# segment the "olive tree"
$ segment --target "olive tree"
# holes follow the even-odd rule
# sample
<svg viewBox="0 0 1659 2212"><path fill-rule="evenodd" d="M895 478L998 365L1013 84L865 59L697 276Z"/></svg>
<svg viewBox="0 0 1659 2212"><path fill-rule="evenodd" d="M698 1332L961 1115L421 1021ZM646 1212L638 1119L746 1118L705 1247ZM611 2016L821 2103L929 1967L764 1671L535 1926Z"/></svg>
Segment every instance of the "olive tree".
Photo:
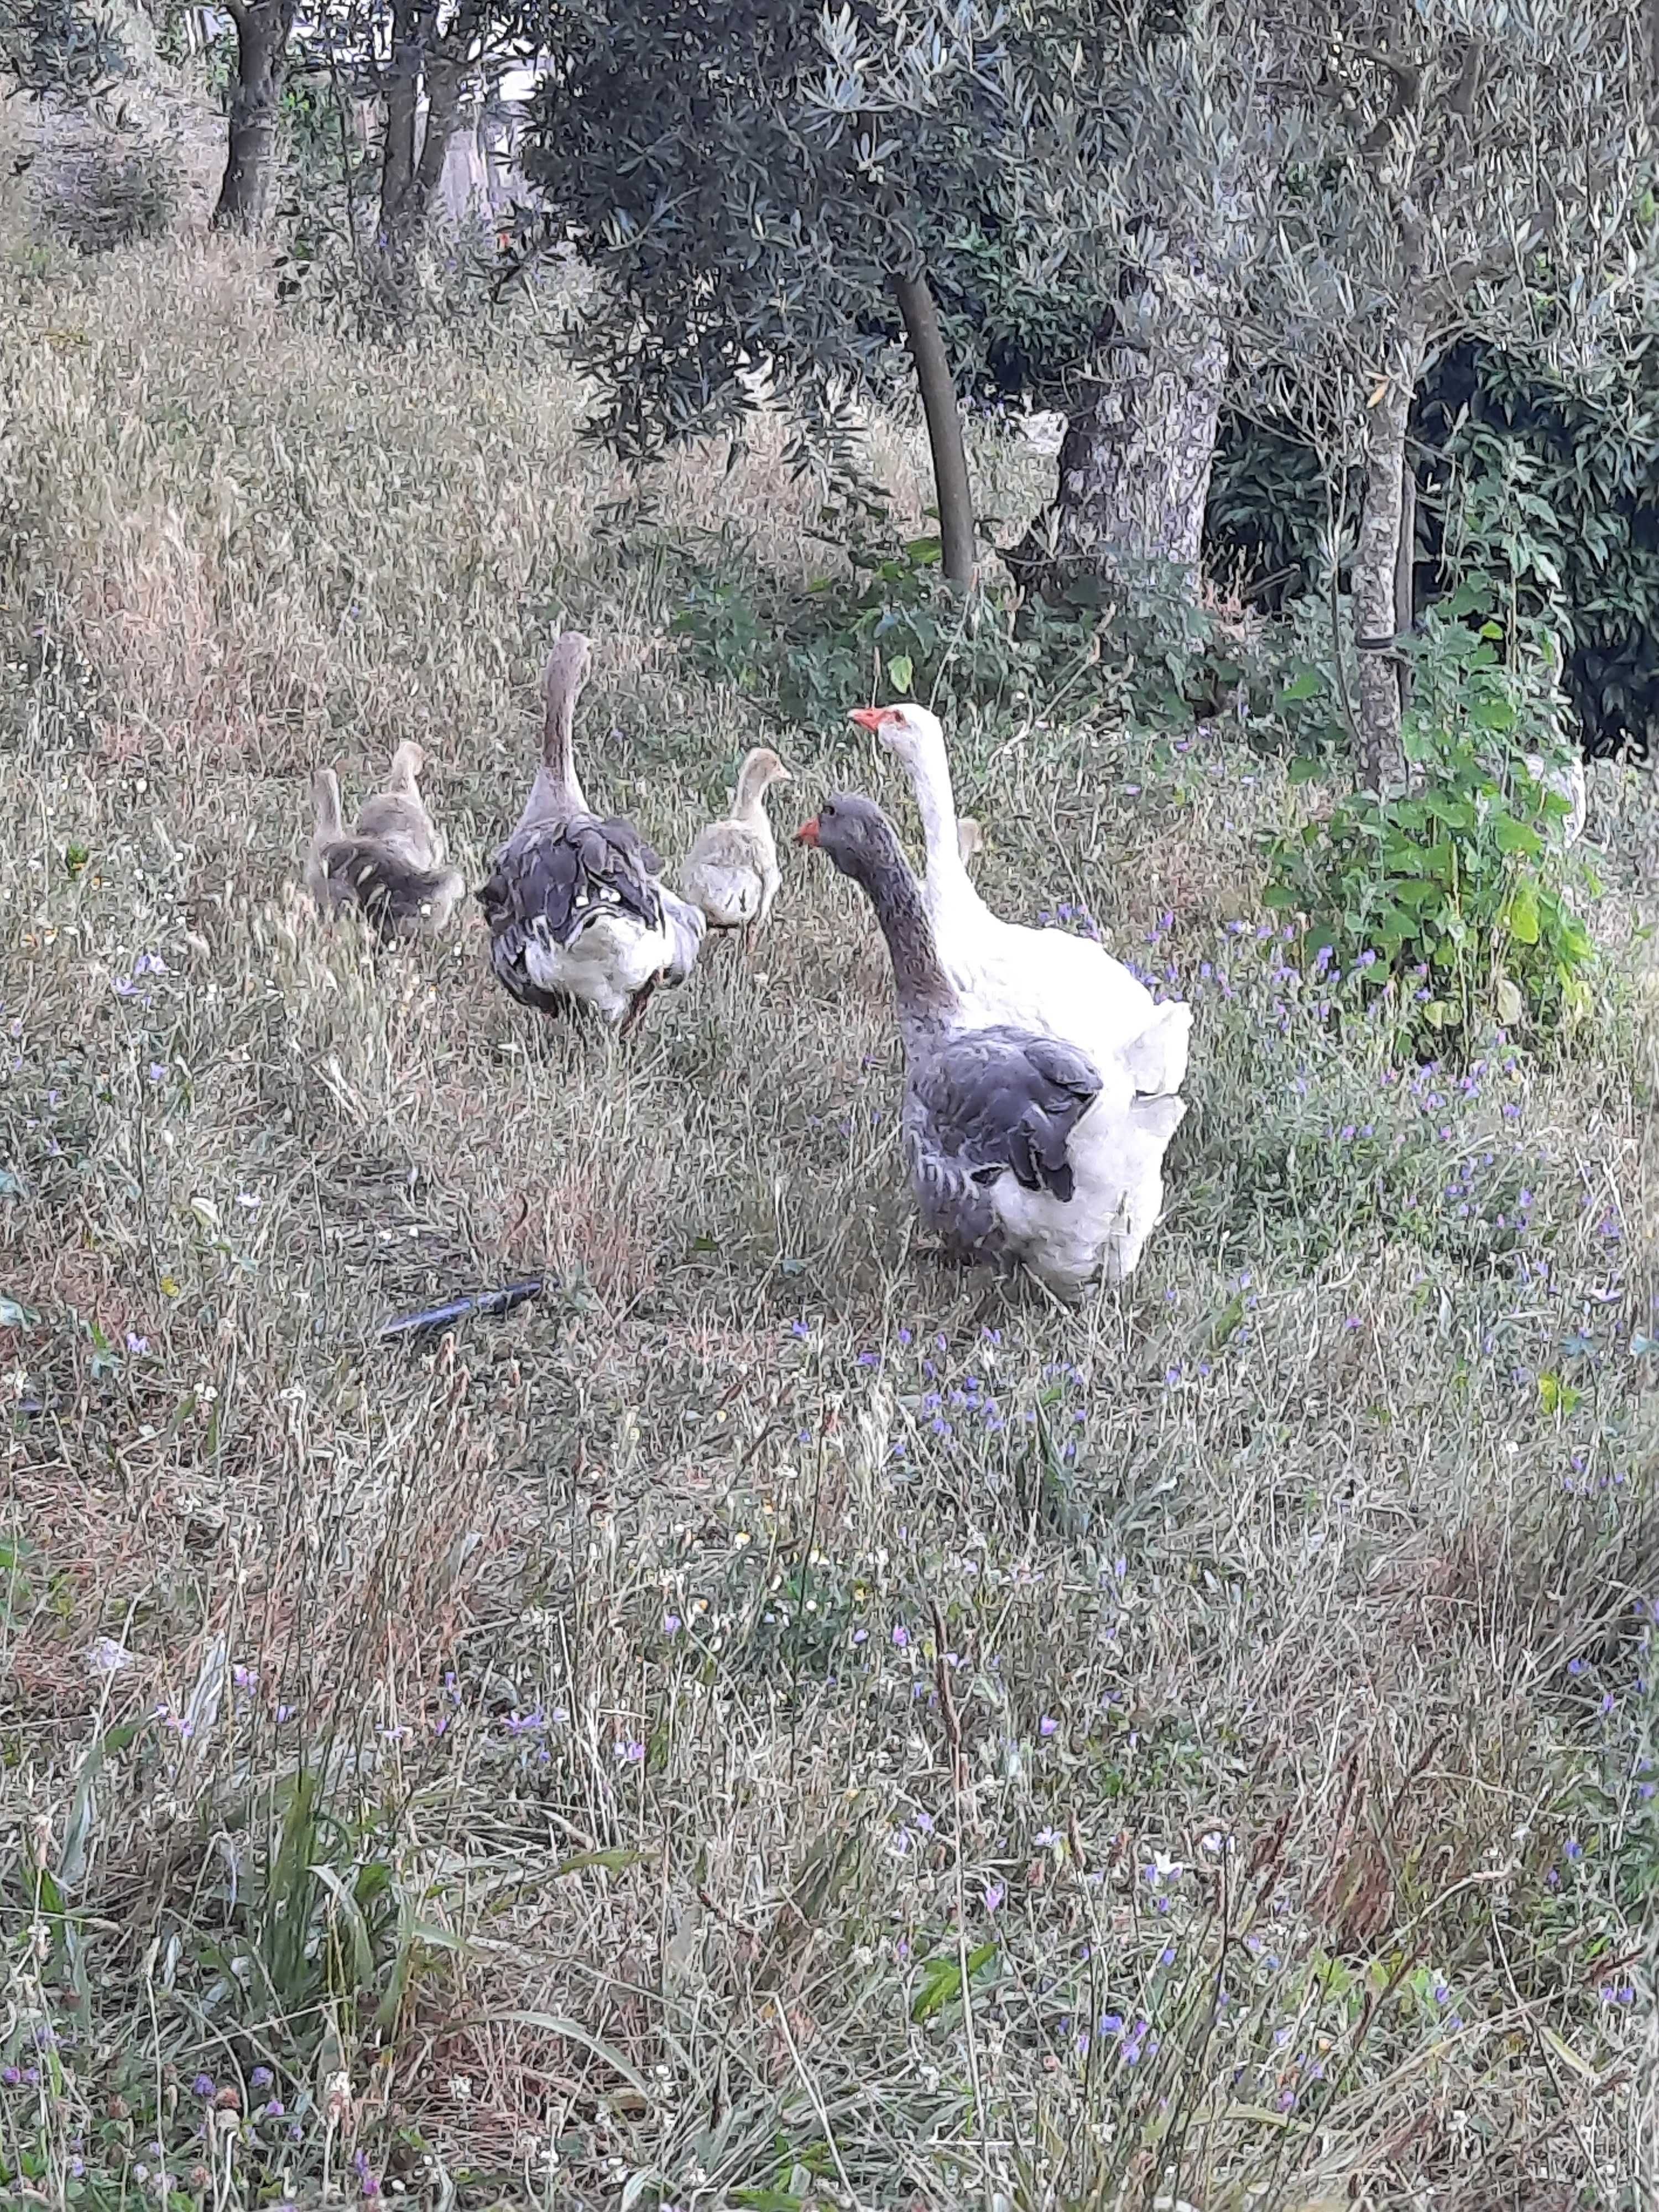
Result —
<svg viewBox="0 0 1659 2212"><path fill-rule="evenodd" d="M1651 327L1656 248L1654 137L1659 33L1651 0L1334 0L1303 9L1284 52L1279 112L1290 144L1272 222L1259 234L1248 305L1236 334L1266 410L1300 422L1334 477L1352 467L1362 484L1352 592L1358 651L1357 732L1363 778L1379 792L1401 788L1404 668L1396 643L1410 623L1413 484L1406 444L1411 403L1426 369L1454 343L1477 337L1537 356L1603 357Z"/></svg>
<svg viewBox="0 0 1659 2212"><path fill-rule="evenodd" d="M1044 84L1037 149L1047 186L1041 219L1066 233L1066 277L1093 307L1065 351L1029 362L1030 388L1067 416L1054 501L1006 557L1022 583L1060 597L1129 562L1166 562L1195 580L1220 416L1231 379L1234 330L1261 232L1269 224L1285 149L1279 70L1291 27L1248 0L1173 0L1121 11L1105 51L1073 48L1069 70L1051 70Z"/></svg>
<svg viewBox="0 0 1659 2212"><path fill-rule="evenodd" d="M965 576L975 550L956 399L988 382L1066 410L1069 423L1053 507L1006 559L1022 584L1048 589L1129 556L1195 564L1240 269L1275 159L1265 85L1275 44L1249 0L958 0L921 10L910 0L749 0L714 11L685 0L573 0L556 14L554 69L532 126L526 170L547 198L552 222L602 279L579 332L582 359L605 393L598 425L623 453L643 454L669 439L740 427L767 387L822 434L853 386L881 384L902 339L918 380L933 442L946 570Z"/></svg>
<svg viewBox="0 0 1659 2212"><path fill-rule="evenodd" d="M740 0L715 10L691 0L593 0L559 9L549 34L554 65L527 132L522 166L550 210L550 228L594 267L601 282L579 329L580 358L604 392L597 425L623 455L640 459L671 441L742 428L769 396L791 405L804 432L799 453L847 449L848 398L855 386L883 381L885 357L902 332L922 398L933 458L945 574L963 582L975 561L975 526L953 364L934 279L953 212L972 201L1009 127L1009 41L1000 9L966 0L927 29L884 0L832 9L796 0ZM902 115L876 81L884 70L904 83Z"/></svg>

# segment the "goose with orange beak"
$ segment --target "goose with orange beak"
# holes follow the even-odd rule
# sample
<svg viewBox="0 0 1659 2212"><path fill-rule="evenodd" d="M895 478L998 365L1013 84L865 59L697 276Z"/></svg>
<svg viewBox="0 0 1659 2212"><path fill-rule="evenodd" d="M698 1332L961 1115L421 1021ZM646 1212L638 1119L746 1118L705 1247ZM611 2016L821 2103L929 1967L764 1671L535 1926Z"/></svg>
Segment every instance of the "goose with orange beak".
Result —
<svg viewBox="0 0 1659 2212"><path fill-rule="evenodd" d="M901 1127L909 1176L922 1216L953 1258L1019 1262L1058 1297L1073 1304L1098 1279L1121 1279L1124 1253L1133 1248L1132 1266L1162 1200L1161 1153L1186 1109L1178 1098L1144 1102L1138 1121L1103 1113L1101 1072L1076 1046L1007 1024L979 1024L968 1015L941 962L923 896L890 821L868 798L836 794L797 832L797 842L821 851L865 891L888 945L907 1065Z"/></svg>
<svg viewBox="0 0 1659 2212"><path fill-rule="evenodd" d="M1033 928L1002 921L986 906L967 872L943 726L932 711L912 702L853 709L848 719L873 735L906 769L922 820L927 860L922 894L941 961L971 1019L1009 1024L1078 1044L1100 1069L1115 1109L1138 1096L1161 1097L1177 1091L1186 1072L1192 1013L1182 1001L1156 1002L1145 985L1097 942L1054 927ZM1033 881L1033 901L1042 895Z"/></svg>

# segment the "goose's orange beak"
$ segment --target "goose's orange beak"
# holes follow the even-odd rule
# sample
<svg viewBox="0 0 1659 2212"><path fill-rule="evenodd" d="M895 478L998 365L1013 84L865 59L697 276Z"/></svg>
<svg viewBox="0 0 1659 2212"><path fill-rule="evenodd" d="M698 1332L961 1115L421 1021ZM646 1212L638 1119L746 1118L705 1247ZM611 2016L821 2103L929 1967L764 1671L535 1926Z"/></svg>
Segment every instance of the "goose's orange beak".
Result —
<svg viewBox="0 0 1659 2212"><path fill-rule="evenodd" d="M819 842L819 818L815 816L809 820L796 832L794 842L817 848Z"/></svg>
<svg viewBox="0 0 1659 2212"><path fill-rule="evenodd" d="M872 733L878 732L890 709L871 708L860 708L850 711L849 720Z"/></svg>

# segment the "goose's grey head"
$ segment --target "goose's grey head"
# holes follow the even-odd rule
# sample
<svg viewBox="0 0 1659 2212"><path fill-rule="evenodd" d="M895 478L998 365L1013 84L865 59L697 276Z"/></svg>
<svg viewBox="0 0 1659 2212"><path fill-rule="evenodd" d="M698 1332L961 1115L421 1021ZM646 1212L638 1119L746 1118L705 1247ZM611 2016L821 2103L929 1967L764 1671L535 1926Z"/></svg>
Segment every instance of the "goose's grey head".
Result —
<svg viewBox="0 0 1659 2212"><path fill-rule="evenodd" d="M896 865L903 866L902 849L890 822L875 801L860 794L836 794L823 803L818 813L796 832L796 841L823 851L838 870L866 885Z"/></svg>

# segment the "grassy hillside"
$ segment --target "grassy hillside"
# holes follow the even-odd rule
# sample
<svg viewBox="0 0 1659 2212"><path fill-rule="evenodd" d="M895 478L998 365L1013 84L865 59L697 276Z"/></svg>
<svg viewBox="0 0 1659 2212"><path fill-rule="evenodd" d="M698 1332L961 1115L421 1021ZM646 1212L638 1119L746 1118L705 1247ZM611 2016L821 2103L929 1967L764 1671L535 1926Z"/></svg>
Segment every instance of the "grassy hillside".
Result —
<svg viewBox="0 0 1659 2212"><path fill-rule="evenodd" d="M915 833L893 768L854 733L827 748L696 678L667 632L684 578L735 532L752 562L804 581L825 562L772 444L727 475L704 456L659 481L655 520L617 519L622 480L574 439L581 401L532 336L373 352L283 317L236 255L167 245L82 265L14 252L0 343L3 398L0 1233L8 1468L0 1555L0 1851L11 1996L0 2025L0 2197L33 2203L315 2202L321 2188L559 2206L1407 2208L1637 2206L1656 2187L1650 2000L1658 1847L1655 1044L1613 963L1598 1018L1557 1061L1497 1042L1468 1073L1416 1064L1377 1024L1344 1022L1259 914L1253 835L1301 805L1271 761L1212 733L1173 740L1033 696L956 728L963 802L987 823L986 894L1012 917L1075 904L1198 1016L1168 1214L1133 1283L1082 1315L915 1261L893 1124L901 1074L880 944L848 885L797 852L756 973L722 949L626 1043L532 1019L486 981L476 912L441 946L378 956L318 922L296 890L313 763L337 762L352 799L409 734L471 881L519 807L533 754L536 665L561 622L595 638L583 771L678 856L762 736L795 763L786 830L837 784L872 788ZM542 1299L437 1343L377 1344L386 1316L543 1270ZM977 458L997 497L1035 499L1029 456L988 444ZM916 439L896 428L875 456L917 520ZM1630 845L1616 793L1595 828Z"/></svg>

